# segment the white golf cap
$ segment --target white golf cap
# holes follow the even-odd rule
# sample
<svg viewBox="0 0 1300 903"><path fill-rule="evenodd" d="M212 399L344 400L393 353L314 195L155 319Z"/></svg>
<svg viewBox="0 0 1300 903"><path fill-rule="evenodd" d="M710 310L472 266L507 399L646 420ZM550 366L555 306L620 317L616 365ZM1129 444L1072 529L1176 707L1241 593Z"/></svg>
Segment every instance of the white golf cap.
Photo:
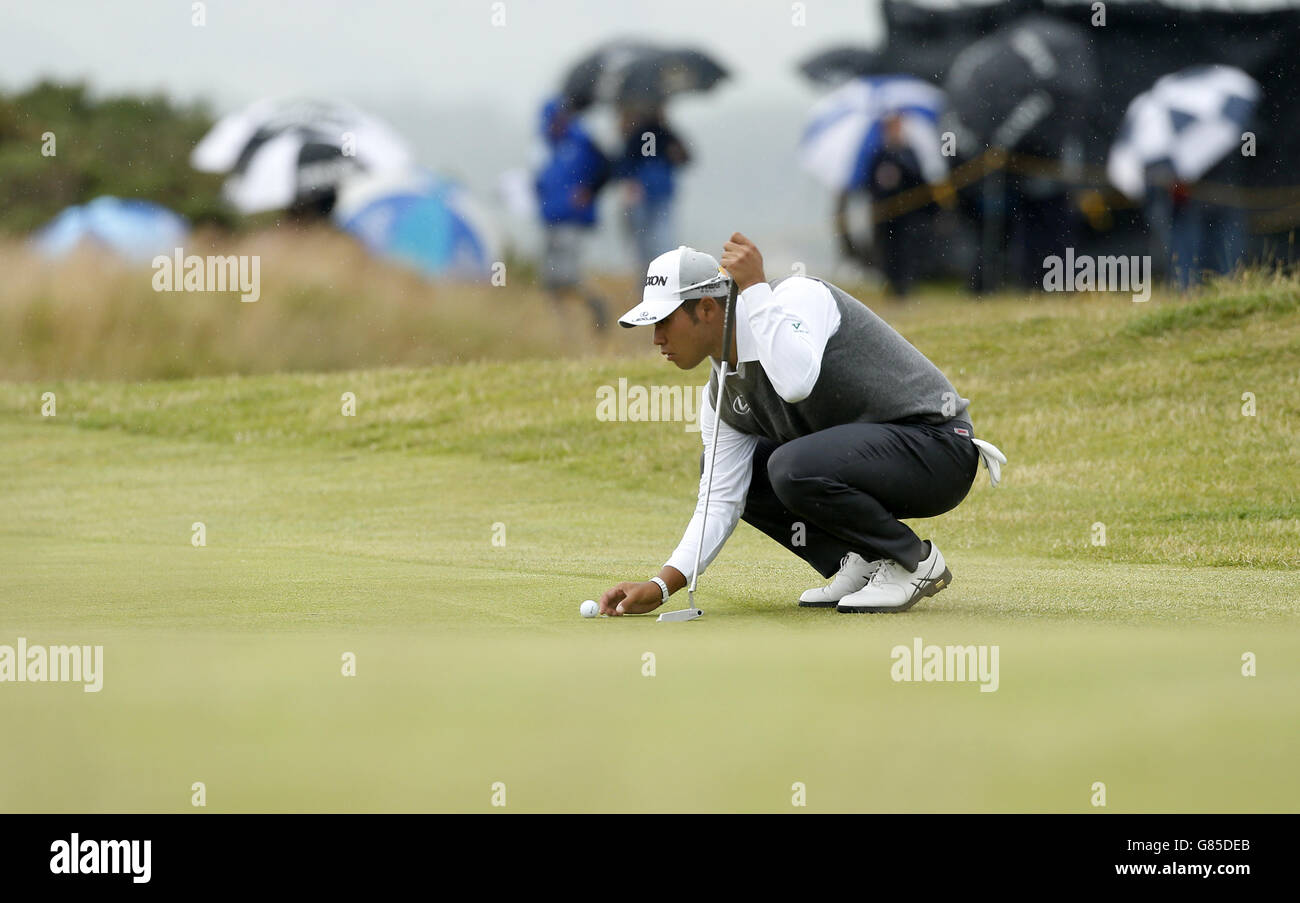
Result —
<svg viewBox="0 0 1300 903"><path fill-rule="evenodd" d="M654 324L668 316L686 300L726 294L730 285L730 277L713 256L686 246L680 247L656 257L648 267L642 302L622 316L619 321L622 326L629 327Z"/></svg>

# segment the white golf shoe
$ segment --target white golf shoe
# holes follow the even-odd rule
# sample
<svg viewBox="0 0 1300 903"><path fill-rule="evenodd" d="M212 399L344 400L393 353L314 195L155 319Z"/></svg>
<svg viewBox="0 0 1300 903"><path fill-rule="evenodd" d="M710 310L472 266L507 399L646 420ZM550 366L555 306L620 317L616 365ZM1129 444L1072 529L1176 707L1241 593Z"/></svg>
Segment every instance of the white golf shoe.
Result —
<svg viewBox="0 0 1300 903"><path fill-rule="evenodd" d="M802 594L798 604L802 607L830 607L836 605L842 598L863 588L877 568L882 564L881 560L867 561L857 554L850 552L841 560L841 568L831 579L827 585L808 590Z"/></svg>
<svg viewBox="0 0 1300 903"><path fill-rule="evenodd" d="M862 589L841 598L837 605L837 611L851 613L906 611L922 598L935 595L952 581L952 575L937 547L931 543L928 557L920 563L915 571L909 571L895 560L884 561Z"/></svg>

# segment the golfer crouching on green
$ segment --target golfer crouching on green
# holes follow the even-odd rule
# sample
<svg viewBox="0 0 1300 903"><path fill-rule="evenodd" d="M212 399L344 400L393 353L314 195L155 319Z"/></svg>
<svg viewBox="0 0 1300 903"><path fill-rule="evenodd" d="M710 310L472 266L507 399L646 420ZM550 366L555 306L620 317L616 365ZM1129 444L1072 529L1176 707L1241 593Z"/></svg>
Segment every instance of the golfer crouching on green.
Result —
<svg viewBox="0 0 1300 903"><path fill-rule="evenodd" d="M812 277L792 276L767 282L758 247L737 232L724 245L722 261L685 246L658 256L649 266L642 302L619 319L623 327L653 325L653 342L679 369L692 370L708 356L714 366L699 419L705 449L712 441L719 361L724 331L724 307L732 278L739 289L710 492L708 455L704 456L697 509L681 540L657 576L645 582L621 582L600 596L599 611L608 615L651 612L689 583L704 526L700 573L712 562L741 518L813 566L829 583L802 593L800 607L835 607L840 612L901 612L950 585L953 575L939 548L919 537L899 519L932 517L954 509L969 493L982 456L996 487L1005 458L994 446L975 438L968 403L933 363L862 303L832 284Z"/></svg>

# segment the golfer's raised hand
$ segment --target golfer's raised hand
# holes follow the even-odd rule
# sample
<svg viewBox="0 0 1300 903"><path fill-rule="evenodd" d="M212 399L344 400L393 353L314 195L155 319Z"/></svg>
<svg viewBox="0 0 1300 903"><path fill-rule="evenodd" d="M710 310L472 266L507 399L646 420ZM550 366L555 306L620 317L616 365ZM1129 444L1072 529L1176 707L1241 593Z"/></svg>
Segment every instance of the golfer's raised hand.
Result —
<svg viewBox="0 0 1300 903"><path fill-rule="evenodd" d="M735 232L725 244L720 263L735 281L740 292L755 284L766 281L763 268L763 262L761 254L755 245L741 233Z"/></svg>
<svg viewBox="0 0 1300 903"><path fill-rule="evenodd" d="M648 582L622 582L604 592L598 601L600 614L614 616L625 614L637 614L651 611L662 605L662 592L657 583Z"/></svg>

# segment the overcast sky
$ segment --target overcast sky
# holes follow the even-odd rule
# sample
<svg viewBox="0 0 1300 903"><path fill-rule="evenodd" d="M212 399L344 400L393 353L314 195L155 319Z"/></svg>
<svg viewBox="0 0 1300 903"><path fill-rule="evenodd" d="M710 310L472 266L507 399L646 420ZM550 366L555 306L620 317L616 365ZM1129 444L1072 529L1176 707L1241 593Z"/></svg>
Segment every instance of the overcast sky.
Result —
<svg viewBox="0 0 1300 903"><path fill-rule="evenodd" d="M0 30L7 38L0 60L0 76L8 87L25 84L38 74L87 78L104 89L164 89L183 96L210 96L228 106L268 93L333 92L406 95L449 101L492 102L523 110L532 108L537 93L555 82L566 64L599 41L624 33L700 44L731 64L737 76L737 90L754 99L774 90L788 95L794 86L791 65L809 51L835 41L870 41L880 33L875 0L806 0L806 26L794 27L790 0L501 0L207 0L205 28L192 27L191 3L186 0L49 0L0 4ZM505 26L492 24L496 9L504 11Z"/></svg>
<svg viewBox="0 0 1300 903"><path fill-rule="evenodd" d="M162 91L176 98L206 98L220 114L264 96L302 95L344 98L386 117L411 140L424 163L460 179L490 201L502 170L528 165L537 109L571 62L601 41L626 35L698 46L711 52L734 76L709 95L676 101L669 112L696 152L696 164L686 171L679 203L679 241L704 247L718 246L733 227L758 233L780 257L819 266L834 259L829 218L830 198L798 168L793 149L808 109L819 93L793 70L796 63L818 49L841 43L873 44L882 38L877 0L805 0L802 25L795 25L796 4L786 0L528 0L206 0L206 26L193 27L190 0L45 0L0 3L0 33L6 37L0 59L0 85L13 90L45 75L60 80L85 79L95 92ZM608 227L596 251L617 267L625 248ZM507 230L526 248L535 245L536 233L506 219ZM504 26L493 25L494 14L504 11Z"/></svg>

